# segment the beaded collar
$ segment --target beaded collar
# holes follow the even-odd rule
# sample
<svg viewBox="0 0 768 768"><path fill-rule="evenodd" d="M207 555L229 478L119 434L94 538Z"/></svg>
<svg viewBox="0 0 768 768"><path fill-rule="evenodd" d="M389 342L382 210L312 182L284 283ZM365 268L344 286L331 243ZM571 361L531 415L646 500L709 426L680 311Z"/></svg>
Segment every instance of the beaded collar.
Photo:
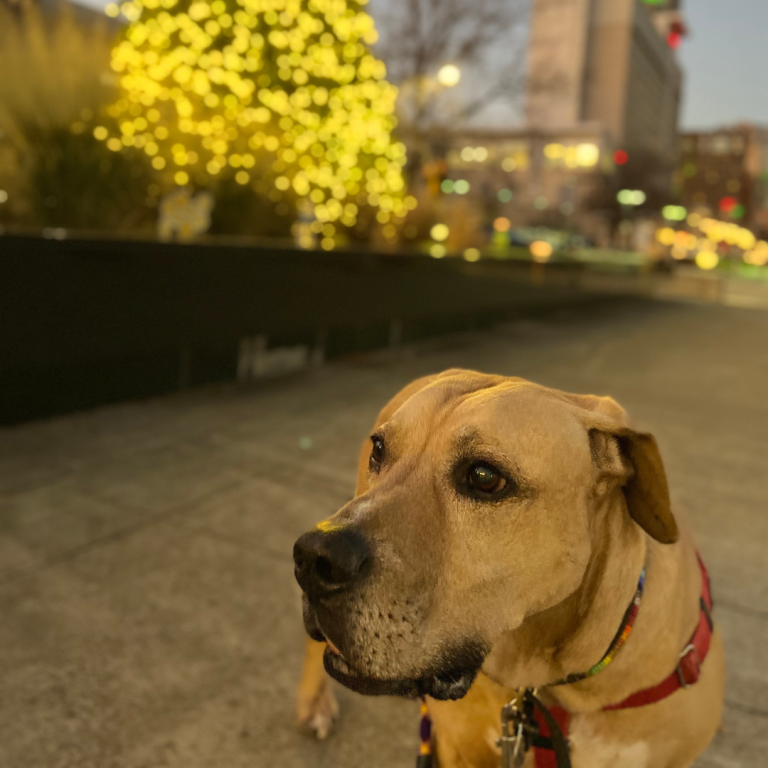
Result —
<svg viewBox="0 0 768 768"><path fill-rule="evenodd" d="M582 673L573 673L552 683L548 683L546 687L556 686L578 682L594 675L606 668L613 660L630 636L638 613L643 592L646 572L644 567L639 578L636 592L624 615L622 622L608 649L601 659L587 671Z"/></svg>

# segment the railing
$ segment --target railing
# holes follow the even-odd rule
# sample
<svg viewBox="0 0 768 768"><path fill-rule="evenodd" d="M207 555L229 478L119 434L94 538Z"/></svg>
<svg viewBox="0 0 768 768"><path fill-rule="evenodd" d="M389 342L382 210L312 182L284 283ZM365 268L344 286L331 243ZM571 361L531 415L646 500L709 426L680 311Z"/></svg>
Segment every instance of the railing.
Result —
<svg viewBox="0 0 768 768"><path fill-rule="evenodd" d="M483 260L472 264L460 259L344 252L311 252L213 244L189 245L134 241L58 240L7 236L0 239L0 423L8 424L126 399L146 397L211 382L267 376L313 364L330 357L399 344L430 335L469 328L540 311L561 303L590 300L591 293L574 290L582 268L577 265L545 265Z"/></svg>

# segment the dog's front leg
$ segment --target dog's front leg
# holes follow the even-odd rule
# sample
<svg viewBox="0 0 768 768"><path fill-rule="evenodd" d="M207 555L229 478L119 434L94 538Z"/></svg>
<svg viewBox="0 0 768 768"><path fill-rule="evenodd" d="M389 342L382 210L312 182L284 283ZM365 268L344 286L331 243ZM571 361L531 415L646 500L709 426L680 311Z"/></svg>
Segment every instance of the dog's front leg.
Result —
<svg viewBox="0 0 768 768"><path fill-rule="evenodd" d="M332 689L332 682L325 671L323 664L323 654L327 644L307 638L301 681L298 690L296 704L297 725L310 730L321 740L327 737L338 714L339 708Z"/></svg>

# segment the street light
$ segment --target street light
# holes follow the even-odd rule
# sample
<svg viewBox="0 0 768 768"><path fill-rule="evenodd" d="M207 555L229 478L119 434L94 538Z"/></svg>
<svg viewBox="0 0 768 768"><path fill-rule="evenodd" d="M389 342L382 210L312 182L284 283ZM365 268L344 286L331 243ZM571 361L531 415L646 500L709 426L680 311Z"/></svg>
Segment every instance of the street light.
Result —
<svg viewBox="0 0 768 768"><path fill-rule="evenodd" d="M461 71L455 64L446 64L438 70L437 79L440 84L445 87L454 87L459 83L461 76Z"/></svg>

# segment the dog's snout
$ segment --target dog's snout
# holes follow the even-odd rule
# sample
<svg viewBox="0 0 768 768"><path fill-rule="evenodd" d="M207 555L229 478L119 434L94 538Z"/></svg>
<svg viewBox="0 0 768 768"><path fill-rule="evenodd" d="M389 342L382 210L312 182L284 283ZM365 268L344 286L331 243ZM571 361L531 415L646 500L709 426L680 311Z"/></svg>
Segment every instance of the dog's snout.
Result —
<svg viewBox="0 0 768 768"><path fill-rule="evenodd" d="M353 529L342 529L327 532L315 531L305 534L298 539L294 546L295 575L299 584L310 599L324 597L350 587L362 579L368 569L371 559L370 549L364 537Z"/></svg>

